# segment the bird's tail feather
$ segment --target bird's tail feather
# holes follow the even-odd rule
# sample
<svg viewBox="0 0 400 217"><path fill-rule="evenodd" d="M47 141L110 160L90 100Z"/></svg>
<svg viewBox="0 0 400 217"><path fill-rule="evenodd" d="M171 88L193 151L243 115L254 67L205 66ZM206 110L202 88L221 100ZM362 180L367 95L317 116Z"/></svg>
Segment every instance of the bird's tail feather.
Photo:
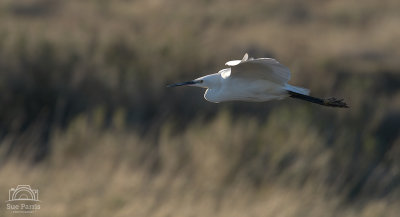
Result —
<svg viewBox="0 0 400 217"><path fill-rule="evenodd" d="M290 97L299 99L325 106L335 107L348 108L348 105L342 100L344 99L337 99L333 97L332 98L324 99L319 98L301 94L296 92L290 91L289 89L288 93L290 94Z"/></svg>
<svg viewBox="0 0 400 217"><path fill-rule="evenodd" d="M309 95L310 91L310 90L305 88L294 86L287 84L286 83L285 88L286 90L300 94L305 95Z"/></svg>

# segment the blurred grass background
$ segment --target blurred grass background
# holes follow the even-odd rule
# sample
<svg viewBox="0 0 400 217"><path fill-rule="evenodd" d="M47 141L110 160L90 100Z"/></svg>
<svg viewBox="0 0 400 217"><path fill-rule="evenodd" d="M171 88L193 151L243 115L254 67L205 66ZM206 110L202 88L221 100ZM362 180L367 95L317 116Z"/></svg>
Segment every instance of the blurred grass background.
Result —
<svg viewBox="0 0 400 217"><path fill-rule="evenodd" d="M29 184L40 191L41 208L35 216L350 216L398 216L400 212L400 42L400 2L396 0L376 0L356 1L340 0L299 2L294 0L272 1L226 1L104 0L3 0L0 5L0 194L5 202L10 188L20 184ZM202 99L203 91L195 88L166 89L166 83L191 79L219 71L227 60L240 59L246 51L253 57L273 57L292 70L292 84L310 88L314 96L325 97L333 96L345 98L351 108L346 110L321 107L292 99L262 103L233 103L211 104ZM0 216L16 216L2 206Z"/></svg>

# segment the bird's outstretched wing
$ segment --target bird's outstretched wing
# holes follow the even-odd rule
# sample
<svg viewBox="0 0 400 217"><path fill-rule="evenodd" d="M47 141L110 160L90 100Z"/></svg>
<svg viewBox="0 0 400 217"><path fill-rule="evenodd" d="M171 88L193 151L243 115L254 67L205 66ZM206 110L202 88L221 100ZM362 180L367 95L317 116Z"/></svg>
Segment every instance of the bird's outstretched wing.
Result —
<svg viewBox="0 0 400 217"><path fill-rule="evenodd" d="M225 65L230 66L235 66L239 64L248 60L249 60L249 56L248 56L247 52L242 59L243 60L232 60L225 63ZM254 59L252 58L250 58L250 59Z"/></svg>
<svg viewBox="0 0 400 217"><path fill-rule="evenodd" d="M249 58L246 53L242 60L235 60L227 62L226 65L230 66L232 70L224 70L226 71L221 70L221 75L223 78L234 77L239 77L248 79L252 79L267 80L279 84L284 84L288 82L290 78L290 70L285 66L280 63L274 59L270 58L259 58L257 59Z"/></svg>

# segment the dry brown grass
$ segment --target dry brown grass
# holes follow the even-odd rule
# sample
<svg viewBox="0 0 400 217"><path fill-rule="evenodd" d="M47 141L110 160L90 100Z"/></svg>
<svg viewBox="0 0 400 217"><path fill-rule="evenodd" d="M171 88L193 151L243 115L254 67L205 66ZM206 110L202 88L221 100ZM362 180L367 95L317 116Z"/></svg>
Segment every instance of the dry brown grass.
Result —
<svg viewBox="0 0 400 217"><path fill-rule="evenodd" d="M67 130L56 133L52 140L54 151L49 159L35 166L28 166L25 162L11 161L1 168L0 195L8 195L7 189L19 183L28 183L40 189L41 209L35 212L35 216L206 216L396 216L399 211L397 190L386 197L369 200L365 199L344 203L344 195L337 192L327 180L331 174L329 163L335 155L334 150L324 148L317 131L300 120L294 120L294 126L281 135L274 129L283 122L273 118L262 124L254 120L245 120L233 121L228 112L222 112L210 123L199 120L177 135L170 131L171 126L166 125L156 143L157 149L147 147L153 142L151 138L141 138L130 131L111 129L104 131L96 127L96 123L83 116L75 120ZM0 209L1 216L16 216L5 209ZM284 162L289 152L294 155L293 162ZM256 133L260 130L266 134L261 136ZM306 132L308 137L300 137Z"/></svg>

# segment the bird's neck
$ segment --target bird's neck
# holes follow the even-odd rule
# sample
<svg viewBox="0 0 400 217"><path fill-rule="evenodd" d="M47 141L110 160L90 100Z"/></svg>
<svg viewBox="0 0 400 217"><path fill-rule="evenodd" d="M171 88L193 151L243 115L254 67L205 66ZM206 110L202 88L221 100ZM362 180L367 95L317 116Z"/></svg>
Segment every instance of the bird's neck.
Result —
<svg viewBox="0 0 400 217"><path fill-rule="evenodd" d="M207 79L207 87L210 89L215 89L220 87L221 85L221 79L222 79L220 75L218 73L214 74L208 75L206 79Z"/></svg>

